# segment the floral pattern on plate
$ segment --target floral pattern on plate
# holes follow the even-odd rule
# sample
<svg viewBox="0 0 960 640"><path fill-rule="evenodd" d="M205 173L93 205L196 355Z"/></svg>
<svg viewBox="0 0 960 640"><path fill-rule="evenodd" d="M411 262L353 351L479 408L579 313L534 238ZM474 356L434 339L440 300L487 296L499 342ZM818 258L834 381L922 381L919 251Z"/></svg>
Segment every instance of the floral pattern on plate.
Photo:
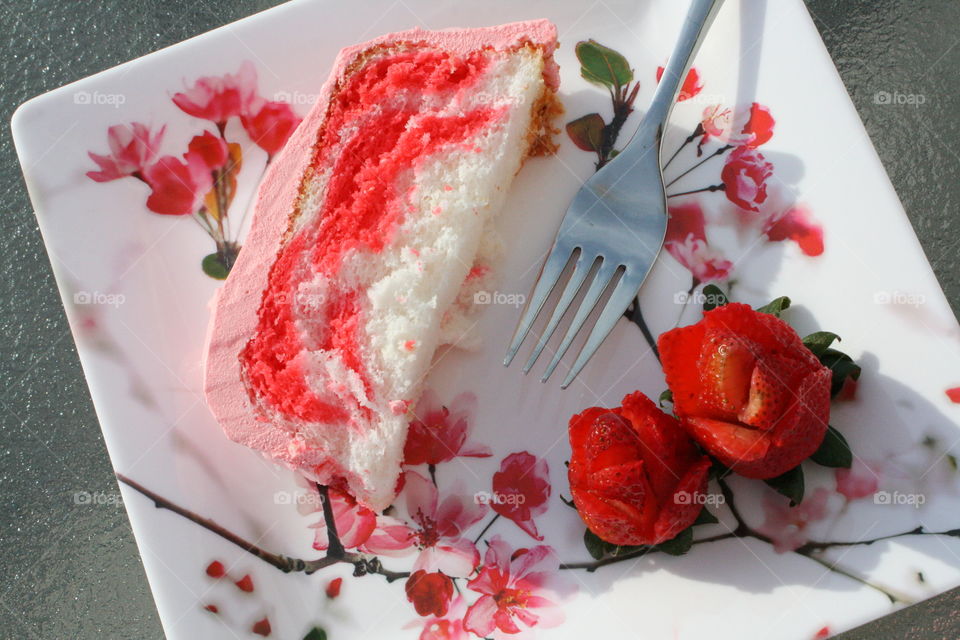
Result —
<svg viewBox="0 0 960 640"><path fill-rule="evenodd" d="M160 155L166 125L152 131L149 126L136 122L111 126L107 132L109 156L91 152L87 155L99 166L97 170L86 172L87 177L97 182L108 182L124 178L134 178L146 184L150 190L145 207L154 214L191 217L214 242L216 251L206 256L200 264L207 275L217 279L225 279L240 252L238 233L244 222L242 217L235 229L229 214L237 189L237 175L243 163L243 146L227 137L227 124L234 119L239 120L248 139L267 153L264 171L272 158L283 146L301 119L286 102L266 99L258 94L256 69L251 61L244 61L236 74L200 78L192 85L173 95L172 102L186 114L213 124L216 134L207 129L192 138L182 156Z"/></svg>
<svg viewBox="0 0 960 640"><path fill-rule="evenodd" d="M205 255L208 276L224 276L229 243L242 244L244 211L272 150L255 142L273 119L297 120L309 107L338 48L420 22L434 28L546 15L564 35L557 53L570 120L594 111L586 152L564 137L557 158L529 161L511 189L504 225L503 290L516 299L528 290L563 208L597 161L595 134L614 121L613 100L580 78L573 43L593 37L629 55L633 76L622 100L646 103L683 8L669 2L492 4L477 12L413 0L390 8L296 2L42 97L16 114L14 135L112 459L125 481L124 498L168 637L476 637L477 631L515 638L514 626L543 637L627 636L641 624L649 637L824 637L892 609L888 592L900 603L930 596L960 582L954 538L926 533L952 531L956 509L956 369L947 371L958 329L923 257L800 1L727 4L711 31L664 140L671 213L669 241L632 311L578 382L564 393L500 368L498 344L515 323L517 309L491 301L480 322L487 349L473 354L445 353L427 384L433 391L413 413L410 484L387 513L364 512L344 496L327 492L343 552L332 546L321 493L225 439L203 407L197 373L209 298L218 283L196 271ZM638 387L653 398L665 387L650 344L670 328L696 321L704 304L730 299L760 305L781 292L796 298L788 319L806 333L823 324L843 333L845 349L864 370L859 382L848 377L833 409L855 456L849 470L807 465L805 498L795 507L773 488L731 477L728 483L742 522L758 536L731 536L740 525L713 479L709 513L674 545L615 550L583 535L585 527L567 502L565 422L586 406L613 406ZM235 110L255 74L257 96L289 107ZM168 186L152 202L185 213L164 215L151 209L147 172ZM222 237L193 229L201 208L218 233L213 206L225 225ZM126 96L122 106L75 99L77 92ZM243 145L242 163L224 155L222 143ZM524 609L511 589L544 598ZM688 616L691 599L700 603L706 616ZM623 114L623 134L640 118ZM223 567L219 578L206 571L216 561ZM245 71L242 60L255 60L256 74ZM533 560L542 581L523 568ZM813 555L851 575L825 568ZM750 56L741 50L763 39Z"/></svg>

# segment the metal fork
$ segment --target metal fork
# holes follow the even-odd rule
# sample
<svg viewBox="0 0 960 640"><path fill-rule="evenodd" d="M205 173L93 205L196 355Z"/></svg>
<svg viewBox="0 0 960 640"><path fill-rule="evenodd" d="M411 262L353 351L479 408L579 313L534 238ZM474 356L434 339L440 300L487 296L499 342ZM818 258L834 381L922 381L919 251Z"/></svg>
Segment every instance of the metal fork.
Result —
<svg viewBox="0 0 960 640"><path fill-rule="evenodd" d="M616 280L607 302L561 387L566 388L589 360L637 295L663 244L667 221L666 199L660 157L662 135L681 85L696 52L723 0L692 0L675 49L666 67L651 104L632 139L616 158L587 180L569 206L505 357L504 366L510 365L572 257L577 254L572 273L546 326L524 368L524 374L531 369L591 273L595 273L564 337L542 377L546 382L574 340L605 291Z"/></svg>

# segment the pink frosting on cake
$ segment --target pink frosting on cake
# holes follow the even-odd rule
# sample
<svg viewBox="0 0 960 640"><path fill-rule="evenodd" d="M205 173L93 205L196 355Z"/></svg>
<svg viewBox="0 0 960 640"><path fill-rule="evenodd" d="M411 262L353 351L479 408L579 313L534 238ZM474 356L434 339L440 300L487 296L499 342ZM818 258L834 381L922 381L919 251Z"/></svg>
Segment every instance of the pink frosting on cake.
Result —
<svg viewBox="0 0 960 640"><path fill-rule="evenodd" d="M539 20L479 29L453 29L441 31L412 30L385 35L369 42L343 49L337 57L330 76L321 89L318 101L272 164L260 188L250 232L228 280L215 296L205 349L205 392L209 408L229 437L293 468L308 469L319 481L352 483L350 472L342 468L321 449L298 446L291 440L289 430L265 420L253 406L242 380L240 354L258 327L258 307L268 280L269 269L282 247L291 216L299 199L303 174L311 161L318 132L323 125L332 93L358 55L373 47L403 42L422 43L463 54L482 48L506 50L527 42L542 47L545 61L544 80L553 89L558 85L557 69L551 55L555 45L556 29L549 21Z"/></svg>

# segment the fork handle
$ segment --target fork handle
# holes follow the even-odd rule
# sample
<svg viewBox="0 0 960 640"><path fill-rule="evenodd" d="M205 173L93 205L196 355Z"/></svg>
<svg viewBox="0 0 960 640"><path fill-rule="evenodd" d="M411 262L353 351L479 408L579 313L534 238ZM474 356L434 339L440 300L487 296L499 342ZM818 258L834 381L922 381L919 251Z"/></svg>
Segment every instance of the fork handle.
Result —
<svg viewBox="0 0 960 640"><path fill-rule="evenodd" d="M657 87L651 104L640 125L636 138L644 138L641 133L653 134L659 149L659 143L680 89L698 49L714 18L723 3L723 0L691 0L691 4L675 47Z"/></svg>

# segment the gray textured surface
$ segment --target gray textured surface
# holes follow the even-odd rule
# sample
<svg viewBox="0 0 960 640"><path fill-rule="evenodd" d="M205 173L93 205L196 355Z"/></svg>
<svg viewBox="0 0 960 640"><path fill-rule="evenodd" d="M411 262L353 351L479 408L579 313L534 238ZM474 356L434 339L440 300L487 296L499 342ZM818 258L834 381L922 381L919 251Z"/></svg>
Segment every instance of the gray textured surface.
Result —
<svg viewBox="0 0 960 640"><path fill-rule="evenodd" d="M0 638L160 638L162 632L122 506L77 507L73 492L114 491L115 483L15 157L6 127L0 140L2 183L0 232L0 363L2 430L0 466ZM960 240L960 103L960 4L955 0L806 0L955 311L960 307L960 276L957 245ZM0 63L0 108L5 122L18 104L35 95L279 3L267 0L121 0L81 1L3 0L0 4L0 31L4 35ZM908 609L843 636L849 638L960 638L959 591ZM923 95L926 103L919 108L874 103L879 92Z"/></svg>

